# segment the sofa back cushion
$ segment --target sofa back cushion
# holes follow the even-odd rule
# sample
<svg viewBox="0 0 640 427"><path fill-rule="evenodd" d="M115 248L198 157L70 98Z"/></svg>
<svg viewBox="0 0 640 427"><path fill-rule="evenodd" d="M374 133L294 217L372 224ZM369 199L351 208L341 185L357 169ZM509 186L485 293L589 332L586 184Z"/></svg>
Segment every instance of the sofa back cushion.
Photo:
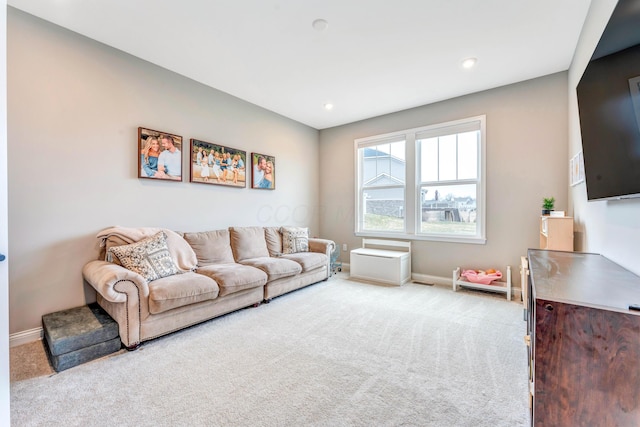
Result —
<svg viewBox="0 0 640 427"><path fill-rule="evenodd" d="M248 259L263 257L269 257L269 253L266 242L264 229L261 227L229 227L230 234L231 246L236 263Z"/></svg>
<svg viewBox="0 0 640 427"><path fill-rule="evenodd" d="M197 232L188 232L184 233L183 237L193 249L196 254L198 262L198 266L202 266L227 263L233 263L234 261L232 250L231 250L229 230L213 230L215 231Z"/></svg>
<svg viewBox="0 0 640 427"><path fill-rule="evenodd" d="M269 253L272 257L281 255L283 251L282 235L279 227L264 227L266 243Z"/></svg>

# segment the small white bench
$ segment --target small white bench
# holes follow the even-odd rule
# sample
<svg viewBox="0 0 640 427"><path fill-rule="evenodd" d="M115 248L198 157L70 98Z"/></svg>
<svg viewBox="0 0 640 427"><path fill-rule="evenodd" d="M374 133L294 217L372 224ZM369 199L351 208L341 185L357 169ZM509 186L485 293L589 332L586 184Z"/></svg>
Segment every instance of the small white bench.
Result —
<svg viewBox="0 0 640 427"><path fill-rule="evenodd" d="M355 279L371 281L399 286L411 280L411 242L376 239L363 239L362 248L355 249L350 252L350 277Z"/></svg>

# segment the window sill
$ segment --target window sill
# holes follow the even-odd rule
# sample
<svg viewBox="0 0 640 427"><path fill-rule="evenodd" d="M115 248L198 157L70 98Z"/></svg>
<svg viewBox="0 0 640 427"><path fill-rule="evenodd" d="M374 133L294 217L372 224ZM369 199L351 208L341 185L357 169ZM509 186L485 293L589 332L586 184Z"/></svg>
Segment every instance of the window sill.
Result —
<svg viewBox="0 0 640 427"><path fill-rule="evenodd" d="M415 241L431 241L452 243L475 244L479 244L481 245L486 244L486 238L482 237L461 237L447 236L425 235L421 235L401 233L387 233L379 231L368 231L364 232L355 232L355 236L364 237L389 238L410 240Z"/></svg>

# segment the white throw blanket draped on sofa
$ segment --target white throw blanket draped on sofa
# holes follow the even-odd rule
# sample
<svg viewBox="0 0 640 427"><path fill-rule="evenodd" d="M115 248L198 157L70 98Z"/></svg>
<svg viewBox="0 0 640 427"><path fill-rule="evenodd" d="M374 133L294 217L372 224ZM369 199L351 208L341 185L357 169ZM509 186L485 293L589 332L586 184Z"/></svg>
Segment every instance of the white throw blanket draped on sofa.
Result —
<svg viewBox="0 0 640 427"><path fill-rule="evenodd" d="M134 243L148 237L150 237L163 230L167 237L167 244L170 253L179 268L184 271L193 271L197 265L197 258L195 253L191 247L180 235L173 231L168 229L152 227L141 227L137 228L129 227L114 226L105 229L99 232L96 237L100 240L100 247L105 247L109 237L116 237L127 243ZM106 258L111 255L107 252L105 256L105 261L112 261Z"/></svg>

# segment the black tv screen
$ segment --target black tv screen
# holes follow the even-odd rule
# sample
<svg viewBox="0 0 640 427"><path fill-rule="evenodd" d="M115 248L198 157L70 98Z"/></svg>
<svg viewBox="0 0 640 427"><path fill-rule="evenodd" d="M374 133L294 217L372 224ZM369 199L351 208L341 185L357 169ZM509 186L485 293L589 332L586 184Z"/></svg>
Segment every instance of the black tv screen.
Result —
<svg viewBox="0 0 640 427"><path fill-rule="evenodd" d="M640 43L640 29L640 0L620 0L588 65L577 87L577 92L584 163L585 180L588 200L614 199L640 197Z"/></svg>
<svg viewBox="0 0 640 427"><path fill-rule="evenodd" d="M586 185L588 200L628 197L640 197L640 44L631 48L591 61L586 69L577 89Z"/></svg>

